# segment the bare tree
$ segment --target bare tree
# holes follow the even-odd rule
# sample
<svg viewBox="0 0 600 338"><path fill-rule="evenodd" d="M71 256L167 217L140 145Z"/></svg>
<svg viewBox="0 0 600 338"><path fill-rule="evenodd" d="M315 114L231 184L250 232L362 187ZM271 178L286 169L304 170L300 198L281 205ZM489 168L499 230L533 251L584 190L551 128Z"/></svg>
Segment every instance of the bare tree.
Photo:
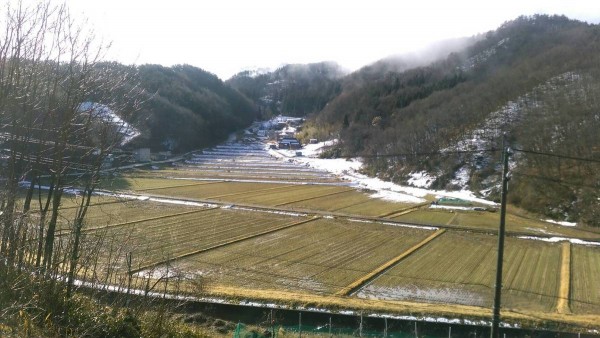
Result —
<svg viewBox="0 0 600 338"><path fill-rule="evenodd" d="M53 5L50 1L28 6L20 1L10 1L5 8L5 15L0 22L0 140L8 151L3 156L3 164L0 174L3 191L2 202L2 236L0 254L6 258L7 267L13 266L17 258L20 264L25 256L35 256L35 265L48 272L58 265L68 266L68 294L70 295L77 267L82 230L92 195L99 181L102 165L113 149L121 144L129 133L127 123L115 123L114 111L125 114L136 107L136 87L130 85L128 73L101 61L110 46L98 41L91 30L74 18L65 5ZM61 212L60 208L65 189L74 179L82 187L79 194L77 211L72 221L70 252L66 261L55 262L56 233ZM25 250L33 209L31 204L38 205L35 235L36 248ZM32 203L37 189L37 204ZM27 182L22 191L18 185Z"/></svg>

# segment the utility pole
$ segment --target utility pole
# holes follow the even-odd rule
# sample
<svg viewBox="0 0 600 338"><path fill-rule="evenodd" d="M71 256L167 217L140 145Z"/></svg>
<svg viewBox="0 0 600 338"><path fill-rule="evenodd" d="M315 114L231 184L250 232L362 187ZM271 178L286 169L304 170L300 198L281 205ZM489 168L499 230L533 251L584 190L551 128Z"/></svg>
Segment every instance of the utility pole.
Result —
<svg viewBox="0 0 600 338"><path fill-rule="evenodd" d="M388 328L387 317L384 317L384 325L385 323L384 332L384 338L387 338L388 334Z"/></svg>
<svg viewBox="0 0 600 338"><path fill-rule="evenodd" d="M503 264L505 229L506 203L509 177L508 169L509 171L508 165L510 152L506 142L506 133L503 138L503 161L502 184L501 206L499 232L498 233L498 246L497 265L495 287L495 292L493 310L493 314L491 332L491 338L499 338L500 309L501 305L502 274Z"/></svg>
<svg viewBox="0 0 600 338"><path fill-rule="evenodd" d="M301 318L301 312L299 312L299 338L303 337L302 336Z"/></svg>
<svg viewBox="0 0 600 338"><path fill-rule="evenodd" d="M363 314L361 311L360 315L360 319L359 332L359 337L362 337L363 323Z"/></svg>

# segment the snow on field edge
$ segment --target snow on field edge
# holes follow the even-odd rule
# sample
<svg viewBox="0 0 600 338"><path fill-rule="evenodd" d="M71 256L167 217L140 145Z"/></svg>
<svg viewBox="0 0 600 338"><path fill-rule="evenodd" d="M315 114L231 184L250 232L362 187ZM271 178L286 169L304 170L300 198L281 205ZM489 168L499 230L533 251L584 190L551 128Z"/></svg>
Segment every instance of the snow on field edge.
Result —
<svg viewBox="0 0 600 338"><path fill-rule="evenodd" d="M574 227L578 224L574 222L559 221L556 221L551 219L547 219L543 220L542 218L542 221L559 225L569 227Z"/></svg>
<svg viewBox="0 0 600 338"><path fill-rule="evenodd" d="M346 159L342 158L330 159L322 159L317 157L324 147L337 144L337 140L332 140L313 144L306 145L301 151L302 156L296 156L296 151L290 150L278 150L270 149L266 146L267 151L273 156L295 163L330 172L337 175L343 179L352 182L358 187L375 191L372 197L398 202L411 203L421 203L426 202L425 196L432 195L439 197L452 197L487 205L497 206L497 203L481 198L476 197L472 191L466 190L454 191L436 190L432 190L424 188L405 186L400 185L377 178L369 177L359 172L363 165L362 159L358 158ZM424 183L418 179L430 179L415 175L415 183L422 184Z"/></svg>

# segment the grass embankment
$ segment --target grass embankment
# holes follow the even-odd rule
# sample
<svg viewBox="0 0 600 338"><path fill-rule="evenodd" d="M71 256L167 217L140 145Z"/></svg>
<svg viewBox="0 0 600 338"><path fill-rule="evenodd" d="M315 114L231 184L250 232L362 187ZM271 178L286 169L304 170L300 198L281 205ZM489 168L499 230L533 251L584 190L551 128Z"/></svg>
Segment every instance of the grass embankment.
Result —
<svg viewBox="0 0 600 338"><path fill-rule="evenodd" d="M561 259L560 284L558 301L557 302L557 312L562 314L566 314L570 313L569 302L571 273L571 246L570 242L562 242Z"/></svg>

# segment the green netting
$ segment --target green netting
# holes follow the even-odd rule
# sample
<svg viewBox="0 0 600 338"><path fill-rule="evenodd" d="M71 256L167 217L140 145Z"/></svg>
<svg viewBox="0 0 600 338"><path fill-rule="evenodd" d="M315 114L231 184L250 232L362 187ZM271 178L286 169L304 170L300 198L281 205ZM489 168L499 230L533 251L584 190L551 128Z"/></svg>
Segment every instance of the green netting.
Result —
<svg viewBox="0 0 600 338"><path fill-rule="evenodd" d="M464 200L456 198L448 197L442 197L437 200L437 203L444 205L452 205L467 206L471 206L472 204L471 202Z"/></svg>

